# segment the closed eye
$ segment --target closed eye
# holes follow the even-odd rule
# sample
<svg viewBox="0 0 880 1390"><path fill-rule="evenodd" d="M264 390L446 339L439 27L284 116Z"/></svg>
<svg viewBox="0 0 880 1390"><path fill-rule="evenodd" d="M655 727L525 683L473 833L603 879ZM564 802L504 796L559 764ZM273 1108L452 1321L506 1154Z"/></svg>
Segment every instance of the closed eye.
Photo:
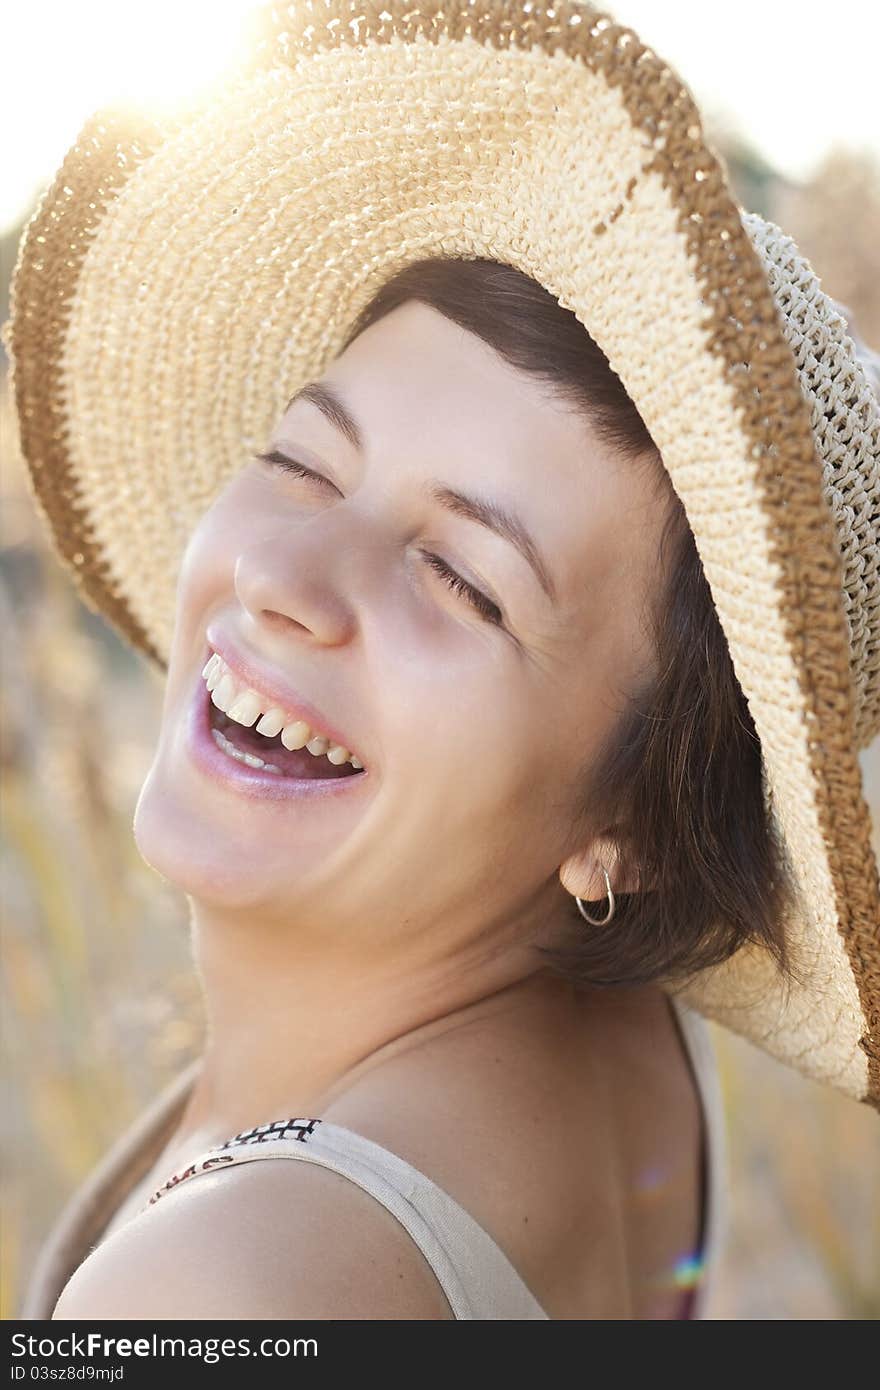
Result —
<svg viewBox="0 0 880 1390"><path fill-rule="evenodd" d="M256 453L255 458L283 471L290 472L297 476L313 478L317 481L326 483L330 486L334 486L329 479L283 454L278 449L266 452Z"/></svg>
<svg viewBox="0 0 880 1390"><path fill-rule="evenodd" d="M486 621L500 626L503 622L503 615L499 607L483 593L464 579L437 555L423 550L422 554L428 563L443 579L450 589L465 599ZM334 486L327 478L277 450L255 454L255 458L271 466L304 478L309 478Z"/></svg>
<svg viewBox="0 0 880 1390"><path fill-rule="evenodd" d="M453 570L439 557L431 552L421 551L428 563L444 580L451 589L465 598L488 621L498 625L502 623L503 616L498 606L479 590L465 580Z"/></svg>

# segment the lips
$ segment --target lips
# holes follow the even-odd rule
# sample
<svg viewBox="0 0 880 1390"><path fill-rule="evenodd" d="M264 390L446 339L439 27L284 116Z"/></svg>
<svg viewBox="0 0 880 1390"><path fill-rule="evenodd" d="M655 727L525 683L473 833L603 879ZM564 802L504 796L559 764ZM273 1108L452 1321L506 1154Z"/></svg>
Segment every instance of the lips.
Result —
<svg viewBox="0 0 880 1390"><path fill-rule="evenodd" d="M332 722L314 705L304 699L283 677L273 671L243 646L216 629L209 629L205 635L211 650L217 652L239 681L258 691L273 705L277 705L291 716L291 721L302 719L315 731L327 736L333 744L339 744L355 754L362 763L366 763L359 743Z"/></svg>
<svg viewBox="0 0 880 1390"><path fill-rule="evenodd" d="M209 654L207 650L193 682L194 687L184 728L185 750L192 764L204 778L227 794L243 798L254 804L262 802L277 808L284 804L306 803L316 812L319 806L331 807L346 802L360 803L372 790L373 779L365 769L349 776L301 777L285 775L251 767L223 752L214 739L208 710L216 710L200 672ZM305 757L314 757L306 751Z"/></svg>

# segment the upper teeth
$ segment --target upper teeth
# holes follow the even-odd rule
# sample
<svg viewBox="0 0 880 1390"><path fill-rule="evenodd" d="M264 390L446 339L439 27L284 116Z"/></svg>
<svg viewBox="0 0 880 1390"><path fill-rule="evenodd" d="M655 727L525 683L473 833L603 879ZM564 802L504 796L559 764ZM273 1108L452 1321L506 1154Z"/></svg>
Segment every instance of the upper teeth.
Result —
<svg viewBox="0 0 880 1390"><path fill-rule="evenodd" d="M265 710L255 729L269 738L280 733L282 743L289 751L304 747L315 756L326 755L331 764L340 765L349 760L355 769L361 769L364 765L344 746L337 744L302 720L292 718L281 708L252 688L242 684L218 654L214 652L207 662L202 673L214 704L230 718L246 727L253 726L261 711Z"/></svg>

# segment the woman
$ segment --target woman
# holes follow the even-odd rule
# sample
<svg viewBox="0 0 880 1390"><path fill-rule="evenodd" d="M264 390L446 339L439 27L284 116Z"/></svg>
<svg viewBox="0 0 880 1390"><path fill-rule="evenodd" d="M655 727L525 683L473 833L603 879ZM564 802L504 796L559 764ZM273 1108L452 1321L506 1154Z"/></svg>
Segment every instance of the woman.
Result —
<svg viewBox="0 0 880 1390"><path fill-rule="evenodd" d="M271 14L237 78L161 132L95 121L81 137L28 230L17 267L10 344L25 454L57 544L90 601L167 674L159 746L136 809L134 833L144 859L188 895L208 1027L204 1055L111 1154L50 1241L24 1315L60 1318L669 1318L702 1316L720 1244L723 1161L720 1103L703 1013L864 1103L880 1098L876 991L880 897L856 755L880 725L876 569L880 442L877 400L846 324L783 232L736 207L686 90L634 36L583 6L450 5L440 18L394 5L357 11L328 3L325 24L306 6Z"/></svg>

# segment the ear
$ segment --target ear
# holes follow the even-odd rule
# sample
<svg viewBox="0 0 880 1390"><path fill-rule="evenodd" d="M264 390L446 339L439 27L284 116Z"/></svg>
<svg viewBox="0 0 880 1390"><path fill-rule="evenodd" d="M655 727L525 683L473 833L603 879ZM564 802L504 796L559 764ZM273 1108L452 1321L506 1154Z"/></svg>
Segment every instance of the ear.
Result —
<svg viewBox="0 0 880 1390"><path fill-rule="evenodd" d="M586 848L572 855L560 866L559 875L563 887L569 892L585 901L600 901L608 896L603 867L607 871L612 890L615 894L635 892L635 885L622 881L616 842L610 836L599 836Z"/></svg>

